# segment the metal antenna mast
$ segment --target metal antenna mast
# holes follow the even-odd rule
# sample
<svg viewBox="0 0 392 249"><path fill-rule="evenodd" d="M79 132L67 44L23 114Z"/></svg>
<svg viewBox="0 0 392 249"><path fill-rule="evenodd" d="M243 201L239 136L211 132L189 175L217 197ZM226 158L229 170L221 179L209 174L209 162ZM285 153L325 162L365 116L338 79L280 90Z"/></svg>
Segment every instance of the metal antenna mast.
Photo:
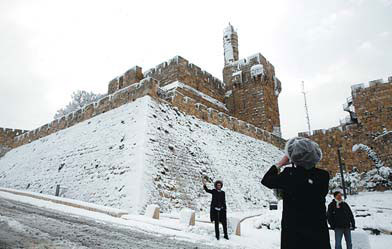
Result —
<svg viewBox="0 0 392 249"><path fill-rule="evenodd" d="M303 80L302 82L302 93L304 97L304 103L306 104L304 104L306 115L307 124L308 128L309 136L311 133L310 121L308 108L306 95L305 88L305 84Z"/></svg>

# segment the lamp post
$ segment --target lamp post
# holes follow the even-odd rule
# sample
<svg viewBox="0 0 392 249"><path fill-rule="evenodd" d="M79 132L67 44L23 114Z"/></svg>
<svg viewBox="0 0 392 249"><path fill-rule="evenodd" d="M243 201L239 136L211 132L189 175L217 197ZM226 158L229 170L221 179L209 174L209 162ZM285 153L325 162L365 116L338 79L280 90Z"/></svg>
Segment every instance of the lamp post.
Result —
<svg viewBox="0 0 392 249"><path fill-rule="evenodd" d="M345 200L347 198L345 182L344 177L343 164L341 158L340 146L337 151L338 153L339 166L340 170L342 185L344 197Z"/></svg>

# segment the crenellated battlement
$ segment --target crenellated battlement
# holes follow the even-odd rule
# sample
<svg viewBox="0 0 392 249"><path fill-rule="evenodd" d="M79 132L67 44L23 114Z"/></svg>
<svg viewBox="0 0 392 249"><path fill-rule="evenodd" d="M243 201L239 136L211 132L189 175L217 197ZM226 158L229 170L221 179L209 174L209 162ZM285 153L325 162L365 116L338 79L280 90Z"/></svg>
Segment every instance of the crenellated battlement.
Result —
<svg viewBox="0 0 392 249"><path fill-rule="evenodd" d="M231 63L225 66L223 73L224 75L224 81L228 86L228 88L235 87L244 87L244 84L253 83L267 82L276 80L274 67L261 53L258 53Z"/></svg>
<svg viewBox="0 0 392 249"><path fill-rule="evenodd" d="M19 135L23 133L28 132L28 130L17 129L9 128L0 128L0 134L9 135Z"/></svg>
<svg viewBox="0 0 392 249"><path fill-rule="evenodd" d="M152 77L158 79L160 82L160 86L163 86L169 83L176 81L180 81L190 85L194 87L201 84L204 88L209 89L209 92L213 92L216 94L221 94L224 92L225 86L223 82L198 66L192 63L180 56L175 56L175 57L158 65L154 68L148 70L143 74L147 77Z"/></svg>
<svg viewBox="0 0 392 249"><path fill-rule="evenodd" d="M15 136L11 147L16 147L25 144L67 128L115 108L130 102L134 101L138 98L148 95L157 98L158 81L152 78L146 78L137 83L119 90L112 94L108 95L94 103L91 103L67 115L43 125L39 128L20 134L22 135Z"/></svg>
<svg viewBox="0 0 392 249"><path fill-rule="evenodd" d="M29 131L27 130L18 129L4 128L0 128L0 146L3 146L9 148L13 147L14 139L16 137Z"/></svg>
<svg viewBox="0 0 392 249"><path fill-rule="evenodd" d="M278 97L282 89L281 82L275 75L275 68L261 53L257 53L248 57L226 64L223 70L223 78L226 85L226 89L227 93L225 97L225 102L232 115L242 120L244 120L268 131L280 134L280 122L278 102Z"/></svg>
<svg viewBox="0 0 392 249"><path fill-rule="evenodd" d="M128 70L122 75L115 78L109 82L108 87L108 94L111 94L115 92L120 89L127 87L140 81L144 78L142 71L142 67L136 66Z"/></svg>
<svg viewBox="0 0 392 249"><path fill-rule="evenodd" d="M173 105L179 108L179 110L196 117L207 122L224 127L225 128L236 131L245 135L250 136L255 138L272 144L280 148L284 149L285 140L279 136L276 135L268 131L259 128L252 124L251 124L213 108L211 108L203 104L199 103L194 99L184 95L179 92L177 92L170 97L169 102Z"/></svg>
<svg viewBox="0 0 392 249"><path fill-rule="evenodd" d="M380 86L382 87L383 86L386 84L392 84L392 76L390 76L386 79L378 79L370 81L367 84L363 83L353 84L351 87L351 89L354 97L357 93L363 90L366 90L370 88L374 88Z"/></svg>

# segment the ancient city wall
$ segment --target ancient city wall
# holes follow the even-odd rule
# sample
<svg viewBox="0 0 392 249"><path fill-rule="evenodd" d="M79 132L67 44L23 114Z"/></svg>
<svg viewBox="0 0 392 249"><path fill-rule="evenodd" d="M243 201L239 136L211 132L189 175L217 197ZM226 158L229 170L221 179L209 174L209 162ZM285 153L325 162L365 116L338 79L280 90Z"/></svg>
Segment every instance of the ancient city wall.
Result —
<svg viewBox="0 0 392 249"><path fill-rule="evenodd" d="M12 147L14 140L15 137L24 133L28 132L28 130L15 129L5 128L0 128L0 145L2 145L6 147Z"/></svg>
<svg viewBox="0 0 392 249"><path fill-rule="evenodd" d="M366 127L366 131L373 133L379 132L383 129L392 130L392 77L389 77L388 83L380 83L383 82L379 80L370 82L370 86L365 88L358 88L354 90L352 94L353 102L358 119L359 123Z"/></svg>
<svg viewBox="0 0 392 249"><path fill-rule="evenodd" d="M171 99L171 97L177 93L181 93L182 95L187 96L193 99L198 103L200 103L210 108L212 108L216 109L221 112L227 113L229 111L228 110L223 103L219 103L221 104L219 105L215 102L210 101L210 99L203 98L200 94L195 94L193 91L189 90L186 86L185 88L179 87L174 87L176 88L166 91L162 91L162 94L159 96L165 99Z"/></svg>
<svg viewBox="0 0 392 249"><path fill-rule="evenodd" d="M211 123L215 125L220 125L223 127L243 134L272 144L283 150L285 143L284 139L269 132L261 129L253 125L238 119L227 114L206 106L189 97L184 95L179 92L174 93L170 99L170 103L179 108L179 110L196 117L207 122Z"/></svg>
<svg viewBox="0 0 392 249"><path fill-rule="evenodd" d="M127 87L140 81L144 78L142 71L142 67L136 66L127 71L122 75L113 79L113 80L109 82L108 87L108 94L112 94L117 91L123 88Z"/></svg>
<svg viewBox="0 0 392 249"><path fill-rule="evenodd" d="M374 139L374 147L376 148L376 152L381 160L387 165L391 166L392 164L392 131L390 131L386 133L378 136Z"/></svg>
<svg viewBox="0 0 392 249"><path fill-rule="evenodd" d="M209 73L203 70L199 67L189 62L185 59L179 56L177 56L172 59L166 62L161 63L156 67L144 72L145 77L151 77L158 80L160 82L160 86L164 86L172 82L177 81L184 83L203 93L212 97L223 103L224 103L224 99L225 89L223 82L213 76Z"/></svg>
<svg viewBox="0 0 392 249"><path fill-rule="evenodd" d="M341 146L342 158L348 171L355 167L361 171L365 171L374 167L374 163L369 159L367 153L361 151L353 152L352 147L356 144L363 144L368 146L374 150L382 161L388 166L392 166L392 132L387 132L392 130L392 77L389 77L388 82L383 83L379 80L370 82L369 87L354 85L352 95L353 103L358 120L358 124L354 124L332 128L327 130L314 130L312 134L304 133L300 133L297 135L311 138L318 143L323 151L323 158L319 166L335 174L338 170L338 162L337 149Z"/></svg>
<svg viewBox="0 0 392 249"><path fill-rule="evenodd" d="M101 99L98 102L92 103L68 115L44 125L34 130L29 131L18 136L16 136L11 147L17 147L49 135L58 131L72 126L76 124L113 109L144 96L149 95L153 97L157 97L158 81L151 78L147 78L136 84L133 84Z"/></svg>
<svg viewBox="0 0 392 249"><path fill-rule="evenodd" d="M226 87L224 83L199 67L178 56L151 69L143 74L141 67L136 66L130 69L122 75L109 82L108 89L108 95L96 102L88 105L68 115L21 135L17 134L7 136L7 142L0 143L4 145L8 144L13 148L33 141L74 125L83 121L146 95L168 99L173 105L178 106L181 110L204 120L273 144L283 149L284 140L272 134L275 127L270 125L272 118L274 123L279 123L279 115L276 122L271 113L277 108L277 99L266 95L274 96L274 68L260 53L231 64L235 70L243 70L243 85L238 85L231 101L226 101L229 99L226 92ZM262 63L266 69L262 79L251 77L250 67L256 63ZM187 85L183 87L176 87L172 90L166 91L159 88L177 81ZM227 108L225 101L238 107L243 103L248 106L234 112ZM253 103L262 103L262 109L254 108ZM246 89L242 89L245 85L249 85ZM237 118L228 116L229 113ZM263 81L263 84L255 84Z"/></svg>
<svg viewBox="0 0 392 249"><path fill-rule="evenodd" d="M364 171L368 170L372 168L372 162L370 161L365 153L352 152L352 146L363 141L360 143L368 143L369 139L361 135L361 130L358 130L356 126L348 130L343 130L339 127L335 127L327 130L317 130L313 131L311 136L307 133L299 133L299 136L306 137L311 139L319 144L323 152L323 157L321 161L318 166L329 171L332 175L338 172L339 170L338 154L337 150L340 146L341 150L341 154L343 162L345 165L347 170L351 170L353 167L357 167L360 171Z"/></svg>

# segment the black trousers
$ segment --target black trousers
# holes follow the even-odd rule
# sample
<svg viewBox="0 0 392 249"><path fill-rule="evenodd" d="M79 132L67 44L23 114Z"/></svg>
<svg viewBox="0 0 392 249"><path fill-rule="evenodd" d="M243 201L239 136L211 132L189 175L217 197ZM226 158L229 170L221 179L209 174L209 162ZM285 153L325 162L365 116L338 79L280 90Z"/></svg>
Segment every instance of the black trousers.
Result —
<svg viewBox="0 0 392 249"><path fill-rule="evenodd" d="M227 230L227 221L225 213L224 213L220 211L214 211L216 212L215 214L216 216L214 221L215 223L215 234L217 239L221 238L220 237L219 228L219 224L221 221L223 228L225 238L226 237L228 237Z"/></svg>

